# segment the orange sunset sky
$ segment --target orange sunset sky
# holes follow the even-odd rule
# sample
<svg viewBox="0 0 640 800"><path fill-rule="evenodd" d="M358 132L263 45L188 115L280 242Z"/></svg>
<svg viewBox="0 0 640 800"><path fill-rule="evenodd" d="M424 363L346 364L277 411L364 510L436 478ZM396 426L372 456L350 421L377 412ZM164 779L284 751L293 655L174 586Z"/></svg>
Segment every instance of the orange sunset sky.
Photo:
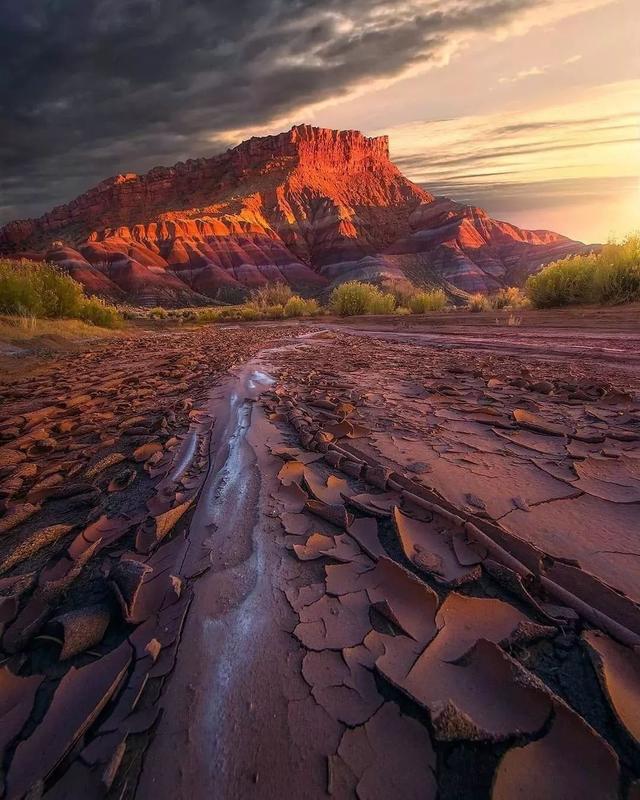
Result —
<svg viewBox="0 0 640 800"><path fill-rule="evenodd" d="M392 157L405 174L431 191L486 208L490 214L528 228L548 228L589 243L639 228L640 22L637 0L235 0L119 0L67 0L63 3L23 0L9 4L0 24L0 61L5 82L0 80L0 223L40 214L75 197L105 177L218 153L252 136L278 132L300 123L389 135Z"/></svg>
<svg viewBox="0 0 640 800"><path fill-rule="evenodd" d="M371 84L352 87L350 97L308 106L257 131L270 133L304 120L322 126L356 128L373 135L389 134L392 157L408 177L434 191L487 208L492 215L528 228L549 228L584 241L596 242L640 228L640 17L636 0L569 0L536 6L502 27L484 32L474 32L449 40L435 61L408 68L403 74ZM234 141L257 132L247 129L235 132Z"/></svg>

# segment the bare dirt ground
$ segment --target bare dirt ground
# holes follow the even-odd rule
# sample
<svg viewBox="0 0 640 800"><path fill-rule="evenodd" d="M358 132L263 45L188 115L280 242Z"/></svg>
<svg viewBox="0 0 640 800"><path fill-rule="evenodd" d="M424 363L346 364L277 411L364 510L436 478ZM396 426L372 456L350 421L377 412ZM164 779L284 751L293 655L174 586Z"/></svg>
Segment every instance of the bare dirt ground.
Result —
<svg viewBox="0 0 640 800"><path fill-rule="evenodd" d="M0 494L0 626L4 661L0 673L0 740L4 796L8 798L246 798L473 798L551 800L637 798L640 774L640 364L636 315L616 310L544 317L531 313L517 325L498 325L477 315L351 320L311 326L262 325L138 334L48 361L32 374L0 384Z"/></svg>
<svg viewBox="0 0 640 800"><path fill-rule="evenodd" d="M78 320L68 319L57 320L22 318L0 315L0 380L4 383L38 372L45 366L48 359L85 351L90 347L97 347L104 341L131 335L131 331L97 328Z"/></svg>

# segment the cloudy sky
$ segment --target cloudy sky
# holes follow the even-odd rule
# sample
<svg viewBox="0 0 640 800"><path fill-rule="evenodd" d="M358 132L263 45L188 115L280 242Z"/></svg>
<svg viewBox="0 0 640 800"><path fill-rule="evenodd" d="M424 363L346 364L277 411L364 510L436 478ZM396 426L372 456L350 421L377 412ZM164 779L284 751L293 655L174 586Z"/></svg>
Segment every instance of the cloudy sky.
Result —
<svg viewBox="0 0 640 800"><path fill-rule="evenodd" d="M640 24L634 0L245 0L0 0L0 222L37 214L70 199L104 177L217 152L249 136L276 132L302 122L390 135L393 158L408 176L433 191L486 207L493 215L530 228L548 227L590 242L639 227Z"/></svg>

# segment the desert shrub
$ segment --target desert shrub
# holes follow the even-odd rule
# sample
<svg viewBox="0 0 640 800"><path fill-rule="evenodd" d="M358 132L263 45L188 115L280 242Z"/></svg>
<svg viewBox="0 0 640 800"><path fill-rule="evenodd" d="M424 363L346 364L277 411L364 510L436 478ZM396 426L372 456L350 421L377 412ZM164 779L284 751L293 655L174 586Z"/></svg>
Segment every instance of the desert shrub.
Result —
<svg viewBox="0 0 640 800"><path fill-rule="evenodd" d="M115 306L111 305L96 297L92 297L84 300L77 315L79 319L97 326L108 328L116 328L121 326L122 322L122 318Z"/></svg>
<svg viewBox="0 0 640 800"><path fill-rule="evenodd" d="M396 307L396 300L393 294L382 292L376 289L370 296L368 308L366 313L371 314L390 314L394 312Z"/></svg>
<svg viewBox="0 0 640 800"><path fill-rule="evenodd" d="M503 291L508 299L507 307L515 309L529 307L529 300L524 290L518 287L506 287Z"/></svg>
<svg viewBox="0 0 640 800"><path fill-rule="evenodd" d="M575 256L550 264L535 275L529 277L526 284L527 293L533 305L539 308L595 302L595 298L593 290L593 279L596 266L596 254Z"/></svg>
<svg viewBox="0 0 640 800"><path fill-rule="evenodd" d="M612 241L605 245L600 252L575 256L551 263L527 280L526 289L532 304L539 308L589 303L601 303L618 304L640 300L640 234L630 234L620 242Z"/></svg>
<svg viewBox="0 0 640 800"><path fill-rule="evenodd" d="M409 301L409 308L412 313L417 314L427 313L426 312L443 310L447 304L447 297L445 292L441 288L427 291L416 291Z"/></svg>
<svg viewBox="0 0 640 800"><path fill-rule="evenodd" d="M476 312L487 311L491 309L491 304L488 298L484 295L480 293L475 293L469 297L469 299L467 307L469 311Z"/></svg>
<svg viewBox="0 0 640 800"><path fill-rule="evenodd" d="M611 242L605 245L596 257L596 266L593 277L593 292L598 302L616 304L640 300L640 234L630 234L621 243Z"/></svg>
<svg viewBox="0 0 640 800"><path fill-rule="evenodd" d="M297 295L292 295L284 306L284 316L288 318L308 316L311 316L319 312L319 305L317 301L313 299L306 300Z"/></svg>
<svg viewBox="0 0 640 800"><path fill-rule="evenodd" d="M56 267L45 265L44 268L36 267L36 273L40 287L41 298L44 308L43 316L52 318L77 317L78 311L87 301L82 286L68 275L60 271Z"/></svg>
<svg viewBox="0 0 640 800"><path fill-rule="evenodd" d="M284 318L285 314L285 307L281 304L275 304L266 307L261 310L263 316L267 319L280 319Z"/></svg>
<svg viewBox="0 0 640 800"><path fill-rule="evenodd" d="M235 319L239 318L239 310L240 306L227 306L219 309L219 319Z"/></svg>
<svg viewBox="0 0 640 800"><path fill-rule="evenodd" d="M87 298L80 284L55 266L46 263L25 260L15 261L5 259L0 261L0 312L37 318L73 318L80 319L105 327L116 327L121 321L121 316L114 307L110 306L95 298Z"/></svg>
<svg viewBox="0 0 640 800"><path fill-rule="evenodd" d="M395 310L395 314L400 316L404 316L411 315L411 311L408 307L404 306L398 306Z"/></svg>
<svg viewBox="0 0 640 800"><path fill-rule="evenodd" d="M416 288L407 278L387 278L382 281L381 288L383 292L392 294L396 301L397 306L409 307L410 298L416 293Z"/></svg>
<svg viewBox="0 0 640 800"><path fill-rule="evenodd" d="M508 307L508 299L506 295L505 290L502 289L494 295L493 295L488 298L488 301L492 309L497 310L501 310Z"/></svg>
<svg viewBox="0 0 640 800"><path fill-rule="evenodd" d="M488 298L491 306L495 310L524 308L530 303L525 293L519 287L506 287L501 289L495 294Z"/></svg>
<svg viewBox="0 0 640 800"><path fill-rule="evenodd" d="M81 285L63 272L52 265L41 262L0 260L0 311L9 314L30 314L36 317L56 318L77 316L77 312L85 299L84 293Z"/></svg>
<svg viewBox="0 0 640 800"><path fill-rule="evenodd" d="M308 298L310 299L305 300L306 307L305 312L305 316L316 316L323 313L323 308L317 300L313 298Z"/></svg>
<svg viewBox="0 0 640 800"><path fill-rule="evenodd" d="M286 284L281 282L270 283L251 292L250 303L259 308L265 308L278 305L285 306L287 302L293 295L291 288Z"/></svg>
<svg viewBox="0 0 640 800"><path fill-rule="evenodd" d="M395 308L395 297L390 293L383 293L375 286L371 284L357 281L349 281L334 288L329 299L329 305L332 311L341 316L347 316L377 313L392 313Z"/></svg>
<svg viewBox="0 0 640 800"><path fill-rule="evenodd" d="M256 305L252 303L248 303L236 308L237 314L233 317L246 321L254 321L264 318L260 308Z"/></svg>
<svg viewBox="0 0 640 800"><path fill-rule="evenodd" d="M165 319L169 316L167 310L159 306L150 309L149 316L153 319Z"/></svg>
<svg viewBox="0 0 640 800"><path fill-rule="evenodd" d="M329 305L332 311L341 316L349 316L365 314L369 306L371 293L376 288L368 284L356 281L350 281L339 285L334 288L330 296Z"/></svg>
<svg viewBox="0 0 640 800"><path fill-rule="evenodd" d="M207 323L217 321L223 318L223 309L217 308L202 308L195 311L195 317L198 322ZM184 317L188 319L190 317Z"/></svg>
<svg viewBox="0 0 640 800"><path fill-rule="evenodd" d="M305 300L295 294L287 301L284 307L284 316L289 318L296 317L301 317L305 314L306 306Z"/></svg>

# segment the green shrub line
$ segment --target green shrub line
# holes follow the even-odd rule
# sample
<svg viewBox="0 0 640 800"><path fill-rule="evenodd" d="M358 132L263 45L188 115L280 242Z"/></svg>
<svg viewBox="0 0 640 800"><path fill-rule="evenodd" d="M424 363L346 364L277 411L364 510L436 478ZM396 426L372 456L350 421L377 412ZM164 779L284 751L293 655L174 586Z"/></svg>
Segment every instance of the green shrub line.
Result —
<svg viewBox="0 0 640 800"><path fill-rule="evenodd" d="M350 281L335 287L329 299L329 310L340 316L383 314L395 314L399 315L418 314L445 310L448 305L447 294L441 289L418 289L406 281L386 281L381 288L371 284L358 281Z"/></svg>
<svg viewBox="0 0 640 800"><path fill-rule="evenodd" d="M97 326L109 328L118 327L122 321L122 317L115 307L96 297L86 297L82 285L52 264L27 260L16 261L8 259L0 259L0 313L24 317L55 319L66 318L78 319Z"/></svg>
<svg viewBox="0 0 640 800"><path fill-rule="evenodd" d="M157 307L144 311L133 309L124 312L126 318L134 319L147 318L185 323L203 323L225 321L255 321L314 317L324 313L332 313L342 316L361 314L383 314L408 315L443 310L448 307L446 294L442 289L428 290L419 290L407 281L382 284L382 288L369 283L351 280L334 288L325 308L315 298L305 298L293 293L290 287L280 283L272 284L253 291L245 304L199 308L169 309Z"/></svg>
<svg viewBox="0 0 640 800"><path fill-rule="evenodd" d="M495 311L520 310L529 307L530 303L529 299L523 291L517 287L506 287L491 295L487 295L480 293L472 294L468 299L466 309L472 312L488 312Z"/></svg>
<svg viewBox="0 0 640 800"><path fill-rule="evenodd" d="M150 318L154 320L184 323L201 323L247 321L264 321L317 316L322 310L317 300L313 299L304 299L297 295L291 294L284 304L280 303L261 305L253 299L241 305L209 307L201 308L167 309L160 307L156 307L144 312L133 310L124 310L125 319L139 319Z"/></svg>
<svg viewBox="0 0 640 800"><path fill-rule="evenodd" d="M612 241L602 247L600 252L574 256L551 263L527 280L526 291L535 308L545 308L579 304L618 304L640 301L640 233L627 235L621 242Z"/></svg>
<svg viewBox="0 0 640 800"><path fill-rule="evenodd" d="M72 318L105 328L120 327L123 317L197 323L272 320L313 317L328 312L344 317L362 315L405 315L444 311L450 308L446 292L439 288L416 288L409 280L402 278L386 278L380 286L356 280L343 283L332 289L326 309L316 299L304 299L283 282L272 283L253 290L243 304L176 310L158 306L145 312L124 310L122 315L116 307L96 297L87 297L80 283L52 264L27 260L0 259L0 313L26 318ZM569 257L549 264L527 280L524 290L514 287L506 287L490 295L476 293L467 298L465 309L473 312L514 311L529 307L546 308L578 304L618 304L640 300L640 233L627 235L621 242L611 241L598 252Z"/></svg>

